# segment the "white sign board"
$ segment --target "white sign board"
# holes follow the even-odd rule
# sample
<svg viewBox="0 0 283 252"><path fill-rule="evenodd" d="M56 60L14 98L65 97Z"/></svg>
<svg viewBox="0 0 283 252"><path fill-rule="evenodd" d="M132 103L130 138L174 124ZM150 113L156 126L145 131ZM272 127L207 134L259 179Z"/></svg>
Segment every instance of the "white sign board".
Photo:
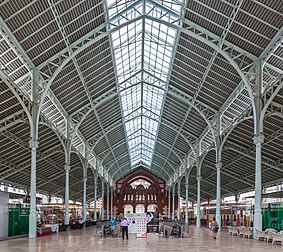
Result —
<svg viewBox="0 0 283 252"><path fill-rule="evenodd" d="M137 226L136 213L126 213L125 215L125 219L126 217L129 223L128 230L129 233L137 233Z"/></svg>
<svg viewBox="0 0 283 252"><path fill-rule="evenodd" d="M136 216L137 232L137 237L140 238L146 238L147 236L147 223L146 214L144 213L137 213Z"/></svg>

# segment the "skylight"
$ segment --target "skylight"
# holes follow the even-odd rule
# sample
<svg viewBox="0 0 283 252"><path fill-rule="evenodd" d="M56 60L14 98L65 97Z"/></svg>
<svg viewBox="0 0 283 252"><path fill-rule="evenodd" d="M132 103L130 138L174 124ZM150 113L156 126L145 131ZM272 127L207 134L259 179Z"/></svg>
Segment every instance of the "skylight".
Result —
<svg viewBox="0 0 283 252"><path fill-rule="evenodd" d="M124 118L124 123L132 166L141 161L150 167L155 146L156 136L161 115L161 110L167 82L175 40L177 33L175 29L158 21L160 20L179 25L182 2L176 0L171 1L155 0L140 1L118 0L108 0L108 5L109 27L111 29L121 25L121 28L112 32L111 35L114 53L118 84Z"/></svg>

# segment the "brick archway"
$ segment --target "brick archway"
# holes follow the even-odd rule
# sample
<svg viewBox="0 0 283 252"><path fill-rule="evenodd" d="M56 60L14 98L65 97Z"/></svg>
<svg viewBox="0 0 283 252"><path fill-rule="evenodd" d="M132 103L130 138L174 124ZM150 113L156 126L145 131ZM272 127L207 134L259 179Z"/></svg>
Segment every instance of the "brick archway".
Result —
<svg viewBox="0 0 283 252"><path fill-rule="evenodd" d="M150 173L146 170L144 168L140 167L124 177L124 179L117 181L116 186L116 192L115 203L117 207L118 213L123 213L124 205L131 204L134 208L134 212L137 205L142 203L145 207L146 212L148 205L153 204L157 205L157 212L162 214L164 206L167 206L166 185L165 181ZM148 189L137 186L136 190L130 186L130 184L138 179L142 179L147 181L151 184Z"/></svg>

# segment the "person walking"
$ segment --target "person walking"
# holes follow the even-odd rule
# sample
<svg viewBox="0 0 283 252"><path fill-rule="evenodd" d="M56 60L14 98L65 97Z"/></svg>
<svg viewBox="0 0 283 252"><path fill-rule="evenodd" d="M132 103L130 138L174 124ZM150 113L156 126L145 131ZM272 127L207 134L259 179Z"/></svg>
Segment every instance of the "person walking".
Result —
<svg viewBox="0 0 283 252"><path fill-rule="evenodd" d="M214 216L212 223L211 224L211 228L213 235L213 239L216 239L219 228L219 225Z"/></svg>
<svg viewBox="0 0 283 252"><path fill-rule="evenodd" d="M129 223L127 219L125 218L124 218L121 223L120 226L121 224L122 230L122 239L124 239L125 235L126 232L126 239L128 239L128 229Z"/></svg>

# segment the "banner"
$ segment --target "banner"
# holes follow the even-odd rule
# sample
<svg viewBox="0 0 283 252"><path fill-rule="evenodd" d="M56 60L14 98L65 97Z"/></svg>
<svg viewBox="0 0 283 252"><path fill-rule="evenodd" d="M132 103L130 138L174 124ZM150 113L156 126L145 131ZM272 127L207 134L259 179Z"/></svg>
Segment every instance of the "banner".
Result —
<svg viewBox="0 0 283 252"><path fill-rule="evenodd" d="M126 217L129 223L128 230L129 233L137 233L137 226L136 213L126 213L125 215L125 219Z"/></svg>
<svg viewBox="0 0 283 252"><path fill-rule="evenodd" d="M137 238L146 238L147 236L147 221L146 214L144 213L138 213L136 214L137 232Z"/></svg>

